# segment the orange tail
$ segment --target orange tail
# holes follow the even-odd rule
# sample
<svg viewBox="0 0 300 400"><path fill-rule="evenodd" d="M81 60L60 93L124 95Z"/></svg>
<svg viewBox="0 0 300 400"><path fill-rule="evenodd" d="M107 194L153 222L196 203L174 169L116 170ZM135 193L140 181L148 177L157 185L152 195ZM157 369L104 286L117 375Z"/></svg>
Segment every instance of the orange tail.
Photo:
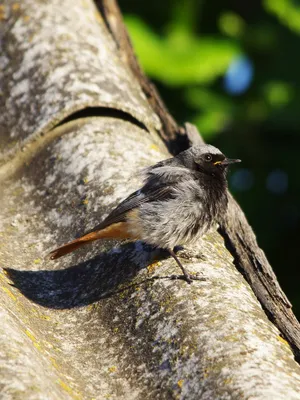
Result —
<svg viewBox="0 0 300 400"><path fill-rule="evenodd" d="M116 238L133 238L128 231L126 222L119 222L121 223L116 223L109 226L101 230L89 233L58 248L52 251L49 255L52 260L59 258L78 249L79 248L91 242L99 239Z"/></svg>
<svg viewBox="0 0 300 400"><path fill-rule="evenodd" d="M52 251L49 255L52 260L59 258L63 256L76 250L82 246L83 246L89 243L88 241L80 241L81 238L66 244Z"/></svg>

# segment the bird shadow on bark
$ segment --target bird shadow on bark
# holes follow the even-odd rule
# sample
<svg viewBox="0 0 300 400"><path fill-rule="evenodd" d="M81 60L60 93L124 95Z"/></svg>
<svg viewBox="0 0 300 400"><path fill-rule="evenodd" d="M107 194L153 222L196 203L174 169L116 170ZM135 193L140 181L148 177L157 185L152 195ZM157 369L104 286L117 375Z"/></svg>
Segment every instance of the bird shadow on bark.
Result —
<svg viewBox="0 0 300 400"><path fill-rule="evenodd" d="M124 244L107 252L103 252L88 260L64 269L54 270L44 270L36 271L18 270L11 268L4 268L11 281L11 285L15 287L26 297L30 300L44 307L56 309L69 309L77 307L82 307L94 303L101 299L108 298L129 288L158 279L168 279L168 276L151 276L138 282L132 282L133 278L137 275L139 271L158 261L169 257L168 251L160 249L156 249L140 242ZM175 277L173 274L170 278Z"/></svg>

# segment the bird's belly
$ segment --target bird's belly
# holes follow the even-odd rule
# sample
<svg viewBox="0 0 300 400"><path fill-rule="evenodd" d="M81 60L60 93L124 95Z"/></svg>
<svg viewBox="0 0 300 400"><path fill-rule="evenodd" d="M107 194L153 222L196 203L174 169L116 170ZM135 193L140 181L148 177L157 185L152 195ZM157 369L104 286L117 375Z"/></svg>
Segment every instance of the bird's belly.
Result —
<svg viewBox="0 0 300 400"><path fill-rule="evenodd" d="M196 241L211 227L213 220L198 204L167 202L165 204L161 203L154 203L140 208L138 218L139 222L137 227L136 223L131 227L134 231L139 230L141 240L158 247L165 248L172 248L178 245L185 245L190 244Z"/></svg>

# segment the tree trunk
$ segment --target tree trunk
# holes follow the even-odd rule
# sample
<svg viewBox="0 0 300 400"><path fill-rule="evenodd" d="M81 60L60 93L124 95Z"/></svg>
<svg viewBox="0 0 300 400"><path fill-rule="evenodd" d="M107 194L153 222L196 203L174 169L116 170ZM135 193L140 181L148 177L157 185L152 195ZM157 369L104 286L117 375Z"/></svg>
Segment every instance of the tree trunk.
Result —
<svg viewBox="0 0 300 400"><path fill-rule="evenodd" d="M236 245L233 239L237 234L242 246L229 252L220 233L212 231L195 246L180 255L188 270L201 273L204 280L189 285L183 281L169 279L170 275L180 273L174 261L162 252L140 243L99 242L53 263L46 256L54 247L79 235L103 219L121 199L140 186L137 170L169 156L168 150L176 151L196 138L191 127L180 129L165 109L153 87L132 68L128 42L122 44L116 35L124 28L114 1L98 3L100 13L92 1L44 1L24 0L20 3L7 0L0 8L1 33L0 80L1 177L0 246L1 349L1 398L6 399L187 399L300 399L300 369L288 344L267 317L251 288L233 263L248 246L254 255L248 265L257 257L256 241L249 243L244 221L240 231L227 229L234 225L230 214L220 228L226 238L227 247ZM270 276L280 291L271 269Z"/></svg>

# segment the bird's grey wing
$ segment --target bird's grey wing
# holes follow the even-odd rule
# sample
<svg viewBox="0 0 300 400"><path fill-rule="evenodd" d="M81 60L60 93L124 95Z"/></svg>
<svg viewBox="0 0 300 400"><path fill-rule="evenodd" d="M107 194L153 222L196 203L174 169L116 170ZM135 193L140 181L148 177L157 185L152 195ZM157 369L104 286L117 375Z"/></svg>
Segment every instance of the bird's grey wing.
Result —
<svg viewBox="0 0 300 400"><path fill-rule="evenodd" d="M187 169L175 158L170 158L145 169L143 173L145 177L145 181L143 187L139 190L133 193L123 201L109 214L105 220L85 234L103 229L112 224L125 221L127 213L145 203L159 200L163 201L172 198L176 195L176 187L179 182L185 181L191 178Z"/></svg>
<svg viewBox="0 0 300 400"><path fill-rule="evenodd" d="M189 179L191 171L190 171L182 164L178 158L174 157L169 159L163 160L152 166L145 168L142 172L145 178L145 184L148 185L149 181L156 182L160 185L163 184L168 184L173 185L171 184L177 183L183 180Z"/></svg>
<svg viewBox="0 0 300 400"><path fill-rule="evenodd" d="M123 201L99 224L87 232L84 233L86 234L103 229L112 224L125 221L127 213L132 210L147 202L158 200L165 200L172 197L174 194L173 188L169 186L164 186L149 188L145 188L145 185L143 188L133 193Z"/></svg>

